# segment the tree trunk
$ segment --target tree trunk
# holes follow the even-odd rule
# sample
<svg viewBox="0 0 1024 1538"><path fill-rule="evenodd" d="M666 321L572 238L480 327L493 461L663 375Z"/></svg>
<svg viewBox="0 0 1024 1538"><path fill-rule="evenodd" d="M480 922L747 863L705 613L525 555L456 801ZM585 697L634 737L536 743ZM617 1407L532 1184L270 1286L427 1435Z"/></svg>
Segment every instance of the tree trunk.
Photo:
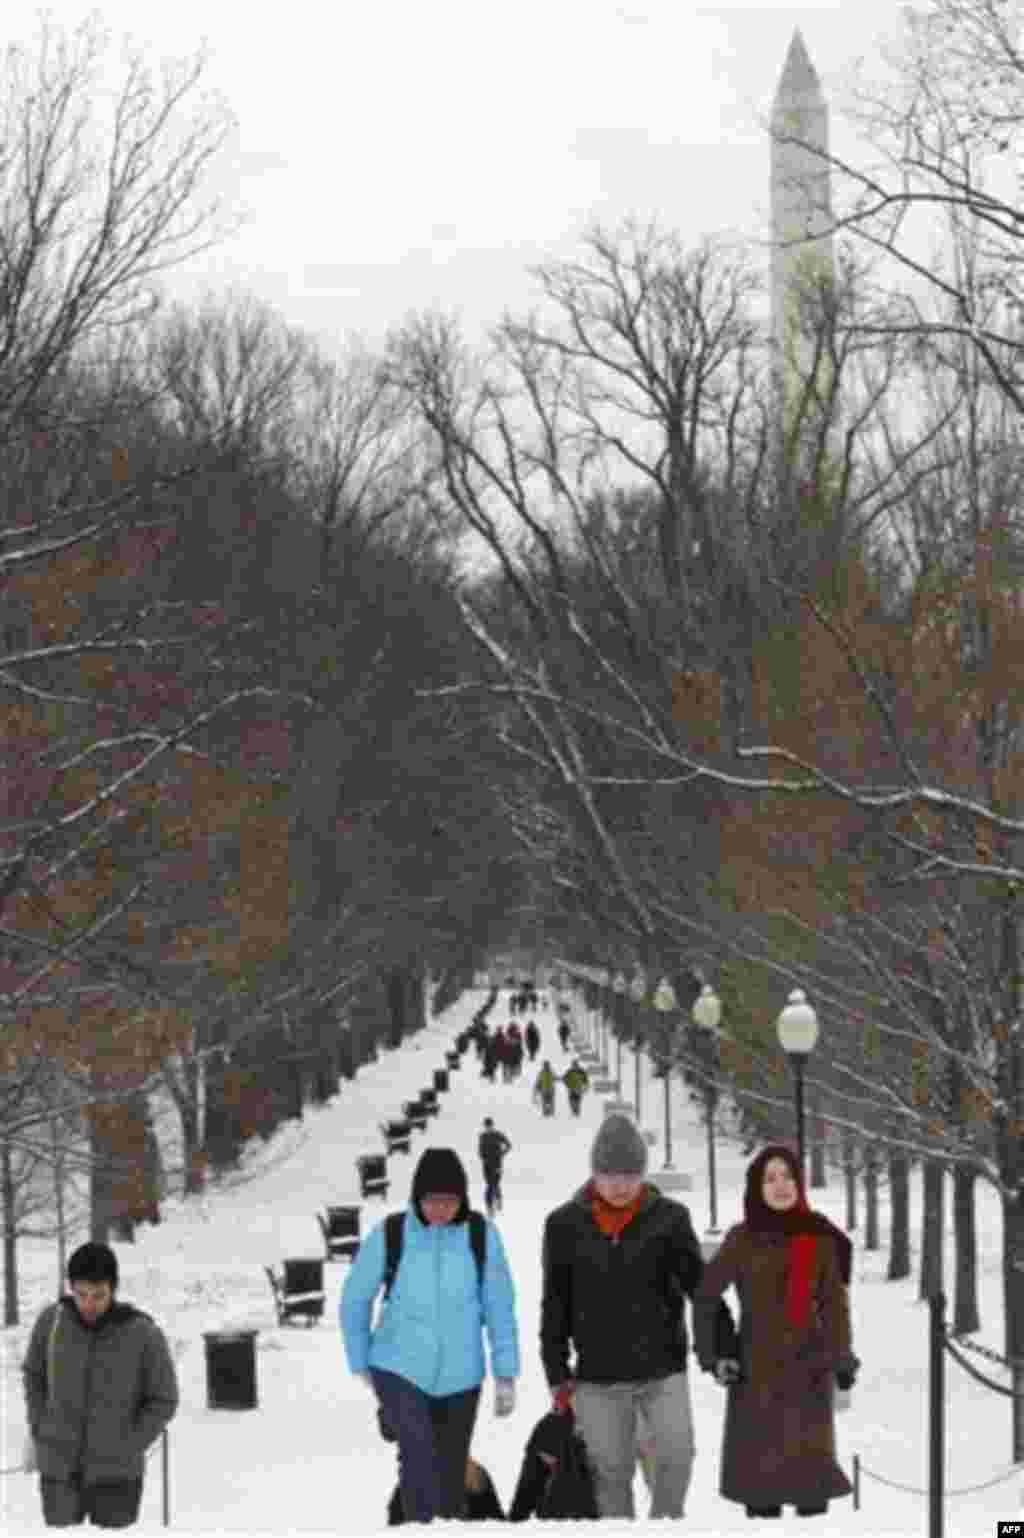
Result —
<svg viewBox="0 0 1024 1538"><path fill-rule="evenodd" d="M18 1278L17 1273L15 1195L15 1187L10 1142L6 1136L0 1140L0 1189L3 1205L3 1268L5 1293L4 1324L6 1328L19 1324Z"/></svg>
<svg viewBox="0 0 1024 1538"><path fill-rule="evenodd" d="M856 1230L858 1221L857 1202L856 1144L851 1133L843 1132L843 1160L846 1201L846 1230L851 1233Z"/></svg>
<svg viewBox="0 0 1024 1538"><path fill-rule="evenodd" d="M58 1282L56 1296L61 1296L67 1256L67 1236L66 1232L64 1148L58 1123L58 1119L55 1115L51 1120L51 1135L53 1154L53 1165L55 1208L57 1231L57 1260Z"/></svg>
<svg viewBox="0 0 1024 1538"><path fill-rule="evenodd" d="M229 1103L225 1088L225 1072L223 1060L215 1057L207 1061L205 1078L206 1086L204 1149L212 1166L218 1171L226 1171L237 1167L240 1149L237 1133L237 1117L234 1109Z"/></svg>
<svg viewBox="0 0 1024 1538"><path fill-rule="evenodd" d="M201 1152L201 1133L198 1098L198 1066L193 1057L180 1058L180 1073L169 1062L164 1065L163 1078L176 1107L181 1125L183 1157L183 1195L199 1194L204 1187L205 1158Z"/></svg>
<svg viewBox="0 0 1024 1538"><path fill-rule="evenodd" d="M945 1167L939 1159L925 1158L923 1168L922 1241L919 1284L919 1299L926 1300L944 1289L944 1189Z"/></svg>
<svg viewBox="0 0 1024 1538"><path fill-rule="evenodd" d="M974 1202L976 1171L968 1165L957 1162L953 1168L953 1210L956 1268L953 1334L960 1335L979 1330L980 1318L977 1294L977 1247L976 1218Z"/></svg>
<svg viewBox="0 0 1024 1538"><path fill-rule="evenodd" d="M904 1150L893 1149L889 1155L890 1205L891 1209L890 1253L887 1280L899 1280L909 1277L911 1269L910 1258L909 1201L909 1160Z"/></svg>
<svg viewBox="0 0 1024 1538"><path fill-rule="evenodd" d="M878 1176L877 1154L869 1144L864 1151L865 1223L865 1250L874 1251L880 1249L879 1224Z"/></svg>
<svg viewBox="0 0 1024 1538"><path fill-rule="evenodd" d="M386 978L385 987L388 1015L388 1044L393 1050L400 1046L406 1034L406 996L407 978L404 970L397 966L390 969Z"/></svg>

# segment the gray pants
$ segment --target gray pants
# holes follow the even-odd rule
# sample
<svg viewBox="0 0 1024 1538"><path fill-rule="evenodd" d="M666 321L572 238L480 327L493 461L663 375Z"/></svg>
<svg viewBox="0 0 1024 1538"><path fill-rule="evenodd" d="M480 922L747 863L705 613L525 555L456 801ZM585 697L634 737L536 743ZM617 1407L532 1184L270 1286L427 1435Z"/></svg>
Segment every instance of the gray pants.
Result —
<svg viewBox="0 0 1024 1538"><path fill-rule="evenodd" d="M598 1508L602 1517L634 1518L633 1479L636 1465L637 1413L642 1411L645 1432L654 1442L654 1472L650 1518L682 1518L691 1476L695 1449L689 1381L685 1372L657 1380L637 1383L599 1384L577 1381L574 1400L575 1418L593 1469Z"/></svg>

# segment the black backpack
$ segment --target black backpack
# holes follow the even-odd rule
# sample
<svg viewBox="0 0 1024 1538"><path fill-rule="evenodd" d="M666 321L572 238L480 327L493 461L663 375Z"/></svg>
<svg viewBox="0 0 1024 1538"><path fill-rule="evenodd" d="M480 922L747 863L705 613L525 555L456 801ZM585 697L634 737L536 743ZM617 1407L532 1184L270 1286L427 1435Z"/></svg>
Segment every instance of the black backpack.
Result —
<svg viewBox="0 0 1024 1538"><path fill-rule="evenodd" d="M404 1239L404 1211L389 1214L385 1221L385 1264L383 1280L383 1295L385 1300L389 1295L400 1263ZM486 1256L486 1221L482 1213L471 1210L468 1217L470 1244L477 1267L479 1287L482 1293Z"/></svg>
<svg viewBox="0 0 1024 1538"><path fill-rule="evenodd" d="M598 1519L600 1514L597 1505L592 1474L584 1443L569 1417L565 1416L564 1439L559 1450L557 1465L553 1468L537 1508L537 1518L544 1520L581 1519Z"/></svg>

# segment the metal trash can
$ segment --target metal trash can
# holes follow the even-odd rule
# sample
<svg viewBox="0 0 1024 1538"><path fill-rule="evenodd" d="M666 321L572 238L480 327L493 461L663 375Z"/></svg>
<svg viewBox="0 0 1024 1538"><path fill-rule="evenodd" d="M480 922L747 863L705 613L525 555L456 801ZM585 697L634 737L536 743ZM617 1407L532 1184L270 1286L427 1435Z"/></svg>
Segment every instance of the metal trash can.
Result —
<svg viewBox="0 0 1024 1538"><path fill-rule="evenodd" d="M255 1343L258 1330L240 1330L228 1332L204 1332L207 1390L207 1408L244 1410L258 1408Z"/></svg>

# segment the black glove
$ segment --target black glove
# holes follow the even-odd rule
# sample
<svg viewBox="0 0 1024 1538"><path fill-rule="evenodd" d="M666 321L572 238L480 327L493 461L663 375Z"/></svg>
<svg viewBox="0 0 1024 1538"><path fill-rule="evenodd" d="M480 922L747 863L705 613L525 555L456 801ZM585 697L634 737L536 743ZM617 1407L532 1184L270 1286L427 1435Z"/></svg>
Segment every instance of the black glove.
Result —
<svg viewBox="0 0 1024 1538"><path fill-rule="evenodd" d="M740 1366L736 1360L729 1358L724 1358L716 1361L713 1371L717 1381L722 1387L728 1387L738 1382L740 1377Z"/></svg>
<svg viewBox="0 0 1024 1538"><path fill-rule="evenodd" d="M844 1392L851 1390L856 1379L860 1364L859 1358L852 1355L840 1362L835 1371L835 1376L837 1387Z"/></svg>

